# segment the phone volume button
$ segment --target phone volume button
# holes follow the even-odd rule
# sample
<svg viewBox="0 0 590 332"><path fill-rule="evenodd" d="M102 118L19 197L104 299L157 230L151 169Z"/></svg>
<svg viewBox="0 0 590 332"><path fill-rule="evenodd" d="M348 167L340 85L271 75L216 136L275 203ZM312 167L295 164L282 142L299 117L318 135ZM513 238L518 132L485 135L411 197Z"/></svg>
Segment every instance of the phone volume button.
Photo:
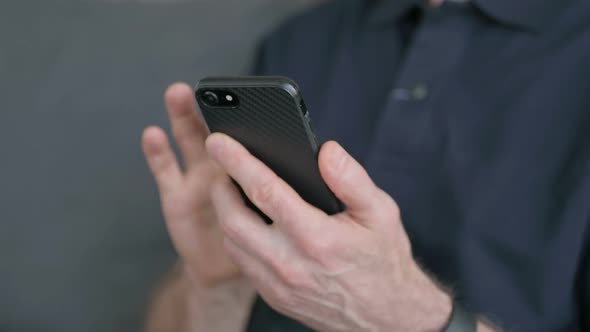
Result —
<svg viewBox="0 0 590 332"><path fill-rule="evenodd" d="M306 117L306 121L307 119L308 126L312 134L313 138L317 145L318 143L319 145L319 140L316 134L315 129L311 120L307 115Z"/></svg>
<svg viewBox="0 0 590 332"><path fill-rule="evenodd" d="M304 116L304 117L308 118L309 114L307 107L303 99L300 99L299 103L299 107L301 111Z"/></svg>

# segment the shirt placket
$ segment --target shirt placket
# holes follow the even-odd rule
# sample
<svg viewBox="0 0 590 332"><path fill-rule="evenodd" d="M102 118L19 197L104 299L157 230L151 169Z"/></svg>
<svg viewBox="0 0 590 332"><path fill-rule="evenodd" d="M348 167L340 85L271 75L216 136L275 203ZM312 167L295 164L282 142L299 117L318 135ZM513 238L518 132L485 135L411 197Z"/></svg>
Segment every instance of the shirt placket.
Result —
<svg viewBox="0 0 590 332"><path fill-rule="evenodd" d="M466 20L463 19L465 8L469 4L446 3L440 8L426 11L405 52L405 57L385 107L377 124L371 151L366 165L369 169L375 171L383 171L382 166L389 168L391 162L416 165L430 164L442 142L440 135L442 123L436 119L442 117L437 104L445 98L444 83L453 79L451 72L458 64L465 48L466 34Z"/></svg>

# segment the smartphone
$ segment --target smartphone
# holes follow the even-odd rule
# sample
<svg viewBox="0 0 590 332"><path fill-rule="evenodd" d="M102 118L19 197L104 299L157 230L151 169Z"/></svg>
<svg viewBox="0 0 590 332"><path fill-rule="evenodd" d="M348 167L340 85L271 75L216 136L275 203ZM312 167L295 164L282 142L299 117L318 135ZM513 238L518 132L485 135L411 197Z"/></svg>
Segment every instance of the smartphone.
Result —
<svg viewBox="0 0 590 332"><path fill-rule="evenodd" d="M297 85L290 79L282 77L246 76L244 77L210 77L201 80L196 87L195 96L210 132L220 132L226 134L241 143L254 156L263 162L296 191L307 202L331 215L343 211L343 205L328 188L321 177L318 164L319 142L313 131L309 114ZM262 213L248 200L248 205L260 214ZM266 221L270 222L264 215Z"/></svg>

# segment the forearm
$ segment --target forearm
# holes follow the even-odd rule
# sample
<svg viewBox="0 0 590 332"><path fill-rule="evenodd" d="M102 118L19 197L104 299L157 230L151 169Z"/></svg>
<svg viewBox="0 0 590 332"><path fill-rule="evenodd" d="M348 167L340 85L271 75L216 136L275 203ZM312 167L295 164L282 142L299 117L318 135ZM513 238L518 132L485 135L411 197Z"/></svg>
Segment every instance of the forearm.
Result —
<svg viewBox="0 0 590 332"><path fill-rule="evenodd" d="M417 277L413 279L419 281L415 288L419 297L425 299L429 300L424 303L428 306L421 306L422 310L415 311L410 314L419 315L413 319L423 324L418 326L418 330L429 331L441 331L440 327L443 321L447 323L442 325L448 325L453 313L453 297L452 292L442 286L434 277L430 276L419 267L417 269L422 272ZM478 317L475 328L477 332L501 332L502 330L496 327L483 317Z"/></svg>
<svg viewBox="0 0 590 332"><path fill-rule="evenodd" d="M248 287L243 287L238 280L232 284L225 284L223 288L215 287L204 289L194 289L193 284L177 267L162 283L154 295L147 315L145 332L167 332L171 331L184 332L240 332L245 330L254 297Z"/></svg>

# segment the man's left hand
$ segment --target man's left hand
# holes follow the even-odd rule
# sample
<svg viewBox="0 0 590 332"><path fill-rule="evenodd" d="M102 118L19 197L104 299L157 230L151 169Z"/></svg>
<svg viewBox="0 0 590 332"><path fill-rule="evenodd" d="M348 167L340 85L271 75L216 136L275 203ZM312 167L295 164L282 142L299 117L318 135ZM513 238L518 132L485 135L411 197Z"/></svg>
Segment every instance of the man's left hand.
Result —
<svg viewBox="0 0 590 332"><path fill-rule="evenodd" d="M334 142L325 143L320 152L319 165L323 180L347 208L344 212L331 216L305 202L294 190L236 141L223 134L213 134L206 141L208 153L241 187L252 202L275 223L268 225L253 211L246 206L238 190L228 178L217 181L212 192L212 201L225 236L224 249L250 280L263 299L276 310L299 321L316 330L325 331L441 331L453 310L450 296L440 289L419 267L413 259L410 242L403 227L398 206L390 196L376 186L361 165Z"/></svg>

